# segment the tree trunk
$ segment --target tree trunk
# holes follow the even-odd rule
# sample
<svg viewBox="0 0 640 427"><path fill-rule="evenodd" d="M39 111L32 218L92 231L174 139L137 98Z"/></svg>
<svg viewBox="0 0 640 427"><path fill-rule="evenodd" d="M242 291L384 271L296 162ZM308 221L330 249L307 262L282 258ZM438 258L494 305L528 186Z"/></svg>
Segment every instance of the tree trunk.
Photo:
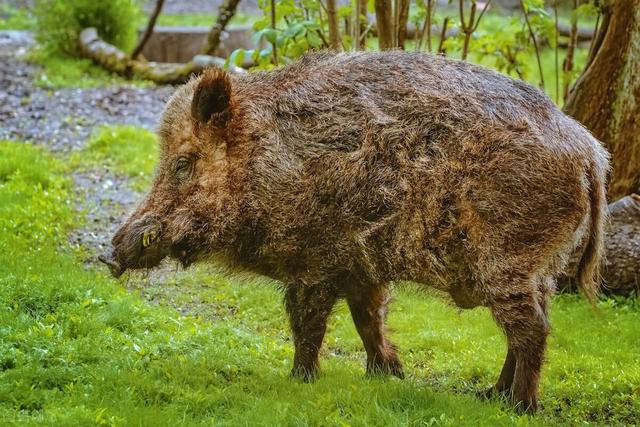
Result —
<svg viewBox="0 0 640 427"><path fill-rule="evenodd" d="M360 24L358 42L358 50L366 50L366 42L367 38L366 34L368 29L367 4L367 0L356 0L359 5L359 20Z"/></svg>
<svg viewBox="0 0 640 427"><path fill-rule="evenodd" d="M391 0L375 0L375 6L377 30L379 44L379 48L382 50L393 49L393 33Z"/></svg>
<svg viewBox="0 0 640 427"><path fill-rule="evenodd" d="M337 8L336 4L336 0L327 0L327 13L328 17L329 39L329 43L331 48L337 50L341 50L341 43L339 27Z"/></svg>
<svg viewBox="0 0 640 427"><path fill-rule="evenodd" d="M215 25L211 29L207 37L207 39L201 51L204 54L214 56L217 49L220 43L222 34L228 23L234 15L238 4L240 0L224 0L220 5Z"/></svg>
<svg viewBox="0 0 640 427"><path fill-rule="evenodd" d="M564 110L587 127L590 131L606 145L612 155L612 171L609 188L609 200L616 200L631 193L640 191L640 0L609 0L605 5L602 20L587 67L569 94Z"/></svg>
<svg viewBox="0 0 640 427"><path fill-rule="evenodd" d="M396 35L397 45L393 47L405 48L405 42L407 38L407 27L409 15L410 0L397 0L396 6L397 22L397 37Z"/></svg>

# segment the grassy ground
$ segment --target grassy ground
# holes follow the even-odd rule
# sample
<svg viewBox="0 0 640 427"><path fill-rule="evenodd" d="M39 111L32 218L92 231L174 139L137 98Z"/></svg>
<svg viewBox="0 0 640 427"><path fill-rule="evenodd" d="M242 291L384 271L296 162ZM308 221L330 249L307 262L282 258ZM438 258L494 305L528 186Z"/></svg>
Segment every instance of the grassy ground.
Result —
<svg viewBox="0 0 640 427"><path fill-rule="evenodd" d="M143 191L150 186L153 172L158 156L156 134L148 130L130 126L104 126L94 131L89 140L85 149L72 155L72 163L75 169L81 171L94 168L105 168L121 176L125 176L134 191Z"/></svg>
<svg viewBox="0 0 640 427"><path fill-rule="evenodd" d="M0 4L0 30L32 30L35 26L35 19L31 13L24 9L19 9L6 4Z"/></svg>
<svg viewBox="0 0 640 427"><path fill-rule="evenodd" d="M175 15L161 14L158 18L157 25L162 26L201 26L212 27L216 20L216 14L187 14ZM256 17L242 12L237 12L230 21L229 25L250 24L254 22ZM140 22L140 27L146 25L146 19Z"/></svg>
<svg viewBox="0 0 640 427"><path fill-rule="evenodd" d="M7 424L34 425L176 425L486 425L632 424L640 417L640 345L637 340L640 309L637 300L603 301L595 312L576 295L556 296L551 307L554 328L542 382L542 413L533 418L515 416L501 401L480 402L473 394L496 380L505 350L505 341L485 309L461 312L410 285L397 286L389 322L407 371L407 379L364 379L364 352L344 304L339 305L332 319L322 356L323 376L314 384L302 384L287 377L293 355L278 287L264 278L228 276L213 265L148 279L133 275L120 283L106 276L104 270L83 266L84 249L71 246L66 237L70 229L81 226L84 215L73 210L75 194L67 176L76 163L26 144L0 141L0 405L0 419ZM127 175L134 161L146 176L152 171L153 161L142 159L152 141L140 136L146 132L128 128L103 128L93 137L84 154L97 168L105 155L110 169ZM129 145L127 155L118 155L125 140ZM148 186L148 180L140 179L140 187Z"/></svg>

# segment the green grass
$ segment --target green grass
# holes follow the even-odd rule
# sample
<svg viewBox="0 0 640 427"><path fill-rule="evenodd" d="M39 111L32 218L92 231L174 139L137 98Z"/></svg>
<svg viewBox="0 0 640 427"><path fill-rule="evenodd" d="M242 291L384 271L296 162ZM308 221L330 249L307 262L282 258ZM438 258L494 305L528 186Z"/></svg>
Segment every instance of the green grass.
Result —
<svg viewBox="0 0 640 427"><path fill-rule="evenodd" d="M366 379L363 375L364 352L344 304L339 305L331 321L322 357L322 376L314 384L302 384L287 377L293 354L280 294L274 284L263 278L229 276L214 266L201 266L160 279L145 279L135 275L125 279L130 291L98 269L83 267L81 250L68 243L67 232L83 223L83 216L74 211L73 190L65 176L73 162L54 158L40 148L13 142L0 142L0 417L4 424L35 425L409 425L619 425L635 423L640 416L640 344L637 339L640 306L636 300L604 300L595 311L576 295L560 295L553 300L551 312L553 328L542 383L542 411L537 417L518 417L499 401L483 402L473 395L496 380L505 351L505 341L486 310L459 311L433 296L422 294L409 285L396 288L389 323L407 372L407 379ZM125 153L124 146L146 134L143 130L105 128L93 139L88 152L97 153L112 167L123 168L127 157L132 163L130 171L150 169L147 159L137 164L142 148ZM172 306L192 314L183 318ZM136 289L144 293L151 303L138 296Z"/></svg>
<svg viewBox="0 0 640 427"><path fill-rule="evenodd" d="M157 23L158 26L201 26L212 27L216 20L216 14L210 13L204 13L202 14L182 14L178 15L160 14ZM232 18L228 25L250 24L256 20L256 16L251 15L241 12L237 12ZM140 26L143 27L147 25L147 19L145 19L140 21Z"/></svg>
<svg viewBox="0 0 640 427"><path fill-rule="evenodd" d="M72 162L79 169L90 167L94 168L101 167L128 178L133 190L141 191L149 187L158 157L158 140L156 134L147 130L132 126L108 126L104 125L95 130L89 139L86 148L73 155Z"/></svg>
<svg viewBox="0 0 640 427"><path fill-rule="evenodd" d="M9 5L4 4L0 6L0 30L31 30L35 28L35 19L30 11L13 7Z"/></svg>

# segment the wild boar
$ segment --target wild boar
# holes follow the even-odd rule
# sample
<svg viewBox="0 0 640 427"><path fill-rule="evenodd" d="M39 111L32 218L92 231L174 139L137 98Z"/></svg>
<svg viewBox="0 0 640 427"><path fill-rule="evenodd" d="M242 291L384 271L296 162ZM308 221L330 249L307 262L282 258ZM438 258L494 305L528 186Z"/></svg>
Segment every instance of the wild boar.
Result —
<svg viewBox="0 0 640 427"><path fill-rule="evenodd" d="M401 363L385 334L389 282L408 281L446 291L459 307L487 306L508 338L508 353L498 381L486 394L506 394L520 411L534 411L549 325L547 314L548 299L569 257L576 251L582 253L576 280L591 301L597 297L605 208L605 179L608 168L608 153L582 126L559 111L541 91L527 84L466 62L426 54L391 51L372 53L313 54L281 69L234 76L213 68L178 89L166 106L159 128L161 156L153 187L144 201L113 237L113 251L102 258L116 277L128 269L152 268L169 255L186 265L217 255L238 267L281 280L295 346L293 374L309 380L315 376L327 320L337 299L345 297L367 353L367 372L403 375Z"/></svg>

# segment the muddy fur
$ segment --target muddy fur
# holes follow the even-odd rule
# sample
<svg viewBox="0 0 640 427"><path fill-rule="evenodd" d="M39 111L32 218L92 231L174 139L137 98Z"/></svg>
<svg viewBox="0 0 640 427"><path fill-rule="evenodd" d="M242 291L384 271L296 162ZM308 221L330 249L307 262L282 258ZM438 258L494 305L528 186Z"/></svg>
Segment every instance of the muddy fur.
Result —
<svg viewBox="0 0 640 427"><path fill-rule="evenodd" d="M280 70L232 77L215 69L179 89L168 103L160 127L162 153L155 183L148 197L114 237L113 270L116 275L128 268L157 265L164 256L174 256L186 265L214 254L224 256L229 263L282 281L296 349L293 373L307 379L315 376L327 319L337 298L346 298L368 356L367 373L403 374L393 345L386 339L384 322L388 303L387 286L391 281L407 280L446 291L459 307L488 306L508 339L508 354L500 378L487 394L506 393L519 410L535 411L539 376L548 332L547 301L567 260L575 250L584 252L578 276L582 289L592 301L596 296L605 209L605 180L609 157L597 140L575 121L561 113L543 93L527 84L465 62L417 53L388 52L376 53L315 54ZM140 236L159 220L157 238L146 248L141 247Z"/></svg>

